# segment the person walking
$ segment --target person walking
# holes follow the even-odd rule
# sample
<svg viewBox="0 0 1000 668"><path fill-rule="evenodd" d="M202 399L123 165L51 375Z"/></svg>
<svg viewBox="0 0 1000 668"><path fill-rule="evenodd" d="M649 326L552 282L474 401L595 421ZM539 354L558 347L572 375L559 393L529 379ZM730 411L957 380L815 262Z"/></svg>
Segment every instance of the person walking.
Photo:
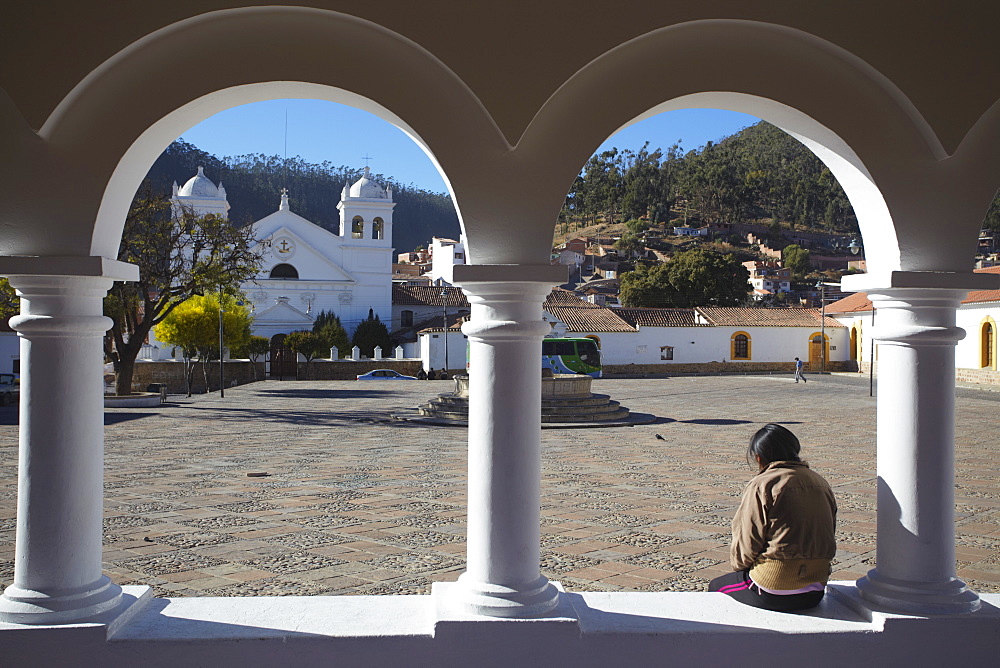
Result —
<svg viewBox="0 0 1000 668"><path fill-rule="evenodd" d="M803 373L803 363L797 356L795 359L795 370L794 379L797 384L801 378L803 383L808 382Z"/></svg>
<svg viewBox="0 0 1000 668"><path fill-rule="evenodd" d="M830 484L800 459L800 442L790 430L772 423L764 426L753 437L747 450L747 459L758 471L745 488L741 503L732 523L731 565L735 572L713 579L708 588L710 592L721 592L746 605L781 612L802 610L817 606L823 597L836 551L835 530L837 507Z"/></svg>

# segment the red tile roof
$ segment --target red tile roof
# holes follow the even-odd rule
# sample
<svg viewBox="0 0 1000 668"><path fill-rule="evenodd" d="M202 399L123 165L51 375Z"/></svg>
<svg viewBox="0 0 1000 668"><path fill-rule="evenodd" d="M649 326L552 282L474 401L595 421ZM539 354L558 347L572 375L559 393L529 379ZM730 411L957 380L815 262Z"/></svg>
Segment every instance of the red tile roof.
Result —
<svg viewBox="0 0 1000 668"><path fill-rule="evenodd" d="M447 306L469 308L469 303L461 289L456 287L426 286L398 284L394 283L392 287L392 304L397 305L442 306L442 299L441 295L442 289L447 291L445 301Z"/></svg>
<svg viewBox="0 0 1000 668"><path fill-rule="evenodd" d="M696 307L696 311L702 315L708 322L716 326L740 327L747 326L795 327L821 327L821 309L789 308L720 307ZM825 327L845 327L841 323L827 316L825 320Z"/></svg>
<svg viewBox="0 0 1000 668"><path fill-rule="evenodd" d="M469 320L469 316L465 314L448 313L448 327L449 331L460 331L463 323ZM442 321L442 316L437 316L428 320L423 323L419 333L434 332L443 332Z"/></svg>
<svg viewBox="0 0 1000 668"><path fill-rule="evenodd" d="M549 295L548 294L543 305L546 309L550 306L568 306L576 308L593 308L598 309L603 307L593 304L581 298L572 291L561 288L553 288Z"/></svg>
<svg viewBox="0 0 1000 668"><path fill-rule="evenodd" d="M636 332L636 328L617 315L614 309L592 305L579 307L575 306L554 306L546 305L545 310L565 324L568 332Z"/></svg>
<svg viewBox="0 0 1000 668"><path fill-rule="evenodd" d="M869 312L873 310L872 302L868 298L866 293L859 292L827 305L827 313L844 314L858 312ZM965 304L1000 302L1000 290L974 290L969 292L965 299L960 303ZM974 273L981 273L1000 274L1000 266L976 269Z"/></svg>
<svg viewBox="0 0 1000 668"><path fill-rule="evenodd" d="M827 314L845 314L859 312L868 312L872 311L872 303L868 298L866 293L858 292L831 303L827 305L826 310Z"/></svg>
<svg viewBox="0 0 1000 668"><path fill-rule="evenodd" d="M1000 290L975 290L970 292L962 302L962 304L996 302L1000 302ZM1000 267L989 267L975 270L975 273L983 273L1000 274Z"/></svg>
<svg viewBox="0 0 1000 668"><path fill-rule="evenodd" d="M661 327L677 327L710 326L703 323L696 323L693 309L689 308L617 308L613 311L632 326Z"/></svg>

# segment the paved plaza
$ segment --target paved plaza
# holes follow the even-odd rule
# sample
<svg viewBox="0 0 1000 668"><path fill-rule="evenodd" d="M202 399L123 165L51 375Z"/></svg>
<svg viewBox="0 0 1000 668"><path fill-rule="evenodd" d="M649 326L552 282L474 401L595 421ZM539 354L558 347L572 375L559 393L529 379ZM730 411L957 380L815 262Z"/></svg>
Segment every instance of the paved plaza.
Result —
<svg viewBox="0 0 1000 668"><path fill-rule="evenodd" d="M109 409L106 414L104 570L119 584L150 584L160 596L218 596L427 593L433 581L453 581L464 570L466 429L423 425L391 419L451 387L451 382L267 381L188 399L177 395L157 409ZM745 443L759 426L772 420L789 426L802 440L804 458L832 483L840 509L834 579L854 580L873 566L875 553L875 405L864 379L837 376L813 377L807 385L793 383L790 376L733 376L640 380L599 380L593 386L635 411L658 415L657 423L625 428L549 429L543 431L542 571L572 591L701 591L713 576L728 572L729 523L751 471L744 458ZM1000 394L963 391L958 400L956 507L959 575L979 591L1000 592L1000 449L994 424ZM16 408L0 408L0 583L9 585L13 571L17 441Z"/></svg>

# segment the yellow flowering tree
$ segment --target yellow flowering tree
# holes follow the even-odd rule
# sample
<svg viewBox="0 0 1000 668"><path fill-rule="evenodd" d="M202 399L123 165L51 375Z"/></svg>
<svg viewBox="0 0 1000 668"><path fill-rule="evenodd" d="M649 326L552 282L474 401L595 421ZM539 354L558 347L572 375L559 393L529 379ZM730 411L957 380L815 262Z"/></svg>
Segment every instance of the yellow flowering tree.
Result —
<svg viewBox="0 0 1000 668"><path fill-rule="evenodd" d="M155 337L163 342L181 349L183 353L188 393L190 397L195 361L201 361L207 388L208 384L207 364L210 359L219 359L220 293L192 296L178 305L154 328ZM249 340L252 317L249 311L235 295L221 294L223 343L224 347L229 350L244 347Z"/></svg>

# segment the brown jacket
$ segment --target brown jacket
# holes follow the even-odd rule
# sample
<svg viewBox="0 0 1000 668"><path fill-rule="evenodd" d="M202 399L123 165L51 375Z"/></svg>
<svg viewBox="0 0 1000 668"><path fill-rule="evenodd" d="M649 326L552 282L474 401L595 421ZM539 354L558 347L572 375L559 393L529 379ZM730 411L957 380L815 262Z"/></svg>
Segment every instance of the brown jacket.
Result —
<svg viewBox="0 0 1000 668"><path fill-rule="evenodd" d="M770 464L748 483L732 525L731 566L738 571L749 569L753 581L767 589L794 590L816 582L826 583L831 569L831 561L836 552L835 525L837 506L830 486L820 475L810 470L806 462L778 461Z"/></svg>

